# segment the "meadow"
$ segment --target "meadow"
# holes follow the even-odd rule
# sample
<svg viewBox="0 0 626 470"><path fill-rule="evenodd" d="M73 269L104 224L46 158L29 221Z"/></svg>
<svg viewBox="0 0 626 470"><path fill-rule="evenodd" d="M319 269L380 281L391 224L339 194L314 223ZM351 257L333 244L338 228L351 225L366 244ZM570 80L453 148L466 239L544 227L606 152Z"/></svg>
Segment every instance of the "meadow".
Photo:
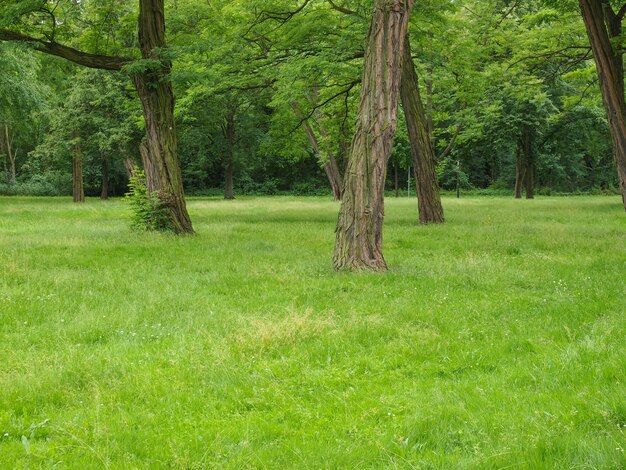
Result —
<svg viewBox="0 0 626 470"><path fill-rule="evenodd" d="M338 205L325 198L243 198L233 201L193 197L188 205L198 235L190 237L132 232L124 202L92 200L78 206L66 198L0 198L0 468L142 469L257 468L570 468L585 469L626 468L626 216L617 197L513 199L509 198L445 198L446 225L418 226L416 200L386 198L385 255L391 271L384 274L336 274L330 265Z"/></svg>

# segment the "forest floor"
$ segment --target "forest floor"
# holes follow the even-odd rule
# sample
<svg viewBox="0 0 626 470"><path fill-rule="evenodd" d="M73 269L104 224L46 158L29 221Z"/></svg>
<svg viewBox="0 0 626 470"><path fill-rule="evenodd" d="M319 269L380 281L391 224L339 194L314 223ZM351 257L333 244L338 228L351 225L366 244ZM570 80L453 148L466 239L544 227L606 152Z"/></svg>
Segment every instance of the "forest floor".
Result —
<svg viewBox="0 0 626 470"><path fill-rule="evenodd" d="M626 216L617 197L540 198L532 201L491 198L444 199L448 223L442 226L417 226L416 200L387 198L384 251L391 270L386 274L337 274L330 267L338 205L323 198L190 199L189 206L198 236L186 237L131 232L124 202L94 200L75 206L66 198L0 198L0 468L378 468L626 468Z"/></svg>

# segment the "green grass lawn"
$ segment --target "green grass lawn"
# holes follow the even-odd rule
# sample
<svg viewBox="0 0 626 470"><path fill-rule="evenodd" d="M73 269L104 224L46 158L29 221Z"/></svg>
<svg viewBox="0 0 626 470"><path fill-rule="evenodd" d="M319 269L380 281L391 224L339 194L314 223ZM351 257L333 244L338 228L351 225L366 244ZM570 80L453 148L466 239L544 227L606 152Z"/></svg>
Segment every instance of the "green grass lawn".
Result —
<svg viewBox="0 0 626 470"><path fill-rule="evenodd" d="M191 199L189 207L198 236L186 237L131 232L125 204L92 200L77 206L64 198L0 198L0 468L351 468L626 468L626 216L617 197L544 198L526 202L500 198L445 199L446 225L418 227L415 200L388 198L384 245L389 274L337 274L330 269L337 204L322 198Z"/></svg>

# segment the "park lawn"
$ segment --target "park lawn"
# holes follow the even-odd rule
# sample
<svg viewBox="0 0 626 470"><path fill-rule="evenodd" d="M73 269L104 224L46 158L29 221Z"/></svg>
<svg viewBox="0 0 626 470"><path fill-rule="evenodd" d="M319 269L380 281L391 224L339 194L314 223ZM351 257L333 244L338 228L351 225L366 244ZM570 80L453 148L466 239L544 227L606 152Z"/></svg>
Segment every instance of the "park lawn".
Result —
<svg viewBox="0 0 626 470"><path fill-rule="evenodd" d="M491 198L444 199L447 221L443 226L417 226L416 200L387 198L384 251L391 270L385 274L345 274L330 269L338 204L323 198L190 199L189 208L198 235L191 237L132 232L124 202L92 200L78 206L63 198L0 198L0 468L441 468L626 468L626 216L617 197L542 198L532 201Z"/></svg>

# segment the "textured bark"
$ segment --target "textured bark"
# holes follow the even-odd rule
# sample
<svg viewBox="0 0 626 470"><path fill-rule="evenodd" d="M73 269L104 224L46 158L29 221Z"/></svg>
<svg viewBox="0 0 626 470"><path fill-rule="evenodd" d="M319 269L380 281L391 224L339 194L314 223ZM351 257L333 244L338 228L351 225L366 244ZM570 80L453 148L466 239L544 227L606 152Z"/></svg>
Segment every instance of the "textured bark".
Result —
<svg viewBox="0 0 626 470"><path fill-rule="evenodd" d="M344 181L344 189L341 207L337 223L333 263L336 270L372 270L383 271L387 269L382 250L382 231L384 215L384 189L387 165L391 154L397 123L397 116L405 38L413 0L376 0L367 39L360 101L356 126Z"/></svg>
<svg viewBox="0 0 626 470"><path fill-rule="evenodd" d="M83 179L82 162L82 151L80 143L76 143L73 150L72 165L72 179L73 183L72 188L73 198L73 202L84 202L85 200Z"/></svg>
<svg viewBox="0 0 626 470"><path fill-rule="evenodd" d="M404 50L404 58L402 72L401 97L411 145L411 152L418 202L419 220L420 224L444 223L444 213L441 201L437 176L434 150L429 134L419 89L419 80L412 61L409 39L407 34Z"/></svg>
<svg viewBox="0 0 626 470"><path fill-rule="evenodd" d="M624 97L624 76L622 51L616 51L610 40L619 37L622 31L622 14L615 14L608 2L600 0L579 0L579 4L596 65L603 101L607 116L614 146L614 157L618 175L624 208L626 211L626 103Z"/></svg>
<svg viewBox="0 0 626 470"><path fill-rule="evenodd" d="M236 134L235 119L235 115L234 112L227 115L226 123L223 128L223 132L226 143L226 149L224 157L225 184L224 199L229 200L235 199L234 194L233 168L234 160L234 150Z"/></svg>
<svg viewBox="0 0 626 470"><path fill-rule="evenodd" d="M100 199L108 199L109 185L109 163L108 158L105 152L101 152L101 192Z"/></svg>
<svg viewBox="0 0 626 470"><path fill-rule="evenodd" d="M142 103L145 121L146 137L140 148L148 190L157 193L166 202L172 227L176 233L193 233L192 225L186 208L179 157L177 151L177 144L174 120L174 95L169 77L172 63L159 57L160 50L166 47L165 38L164 0L140 0L139 29L139 41L143 59L159 59L162 67L136 74L133 78L135 86Z"/></svg>

